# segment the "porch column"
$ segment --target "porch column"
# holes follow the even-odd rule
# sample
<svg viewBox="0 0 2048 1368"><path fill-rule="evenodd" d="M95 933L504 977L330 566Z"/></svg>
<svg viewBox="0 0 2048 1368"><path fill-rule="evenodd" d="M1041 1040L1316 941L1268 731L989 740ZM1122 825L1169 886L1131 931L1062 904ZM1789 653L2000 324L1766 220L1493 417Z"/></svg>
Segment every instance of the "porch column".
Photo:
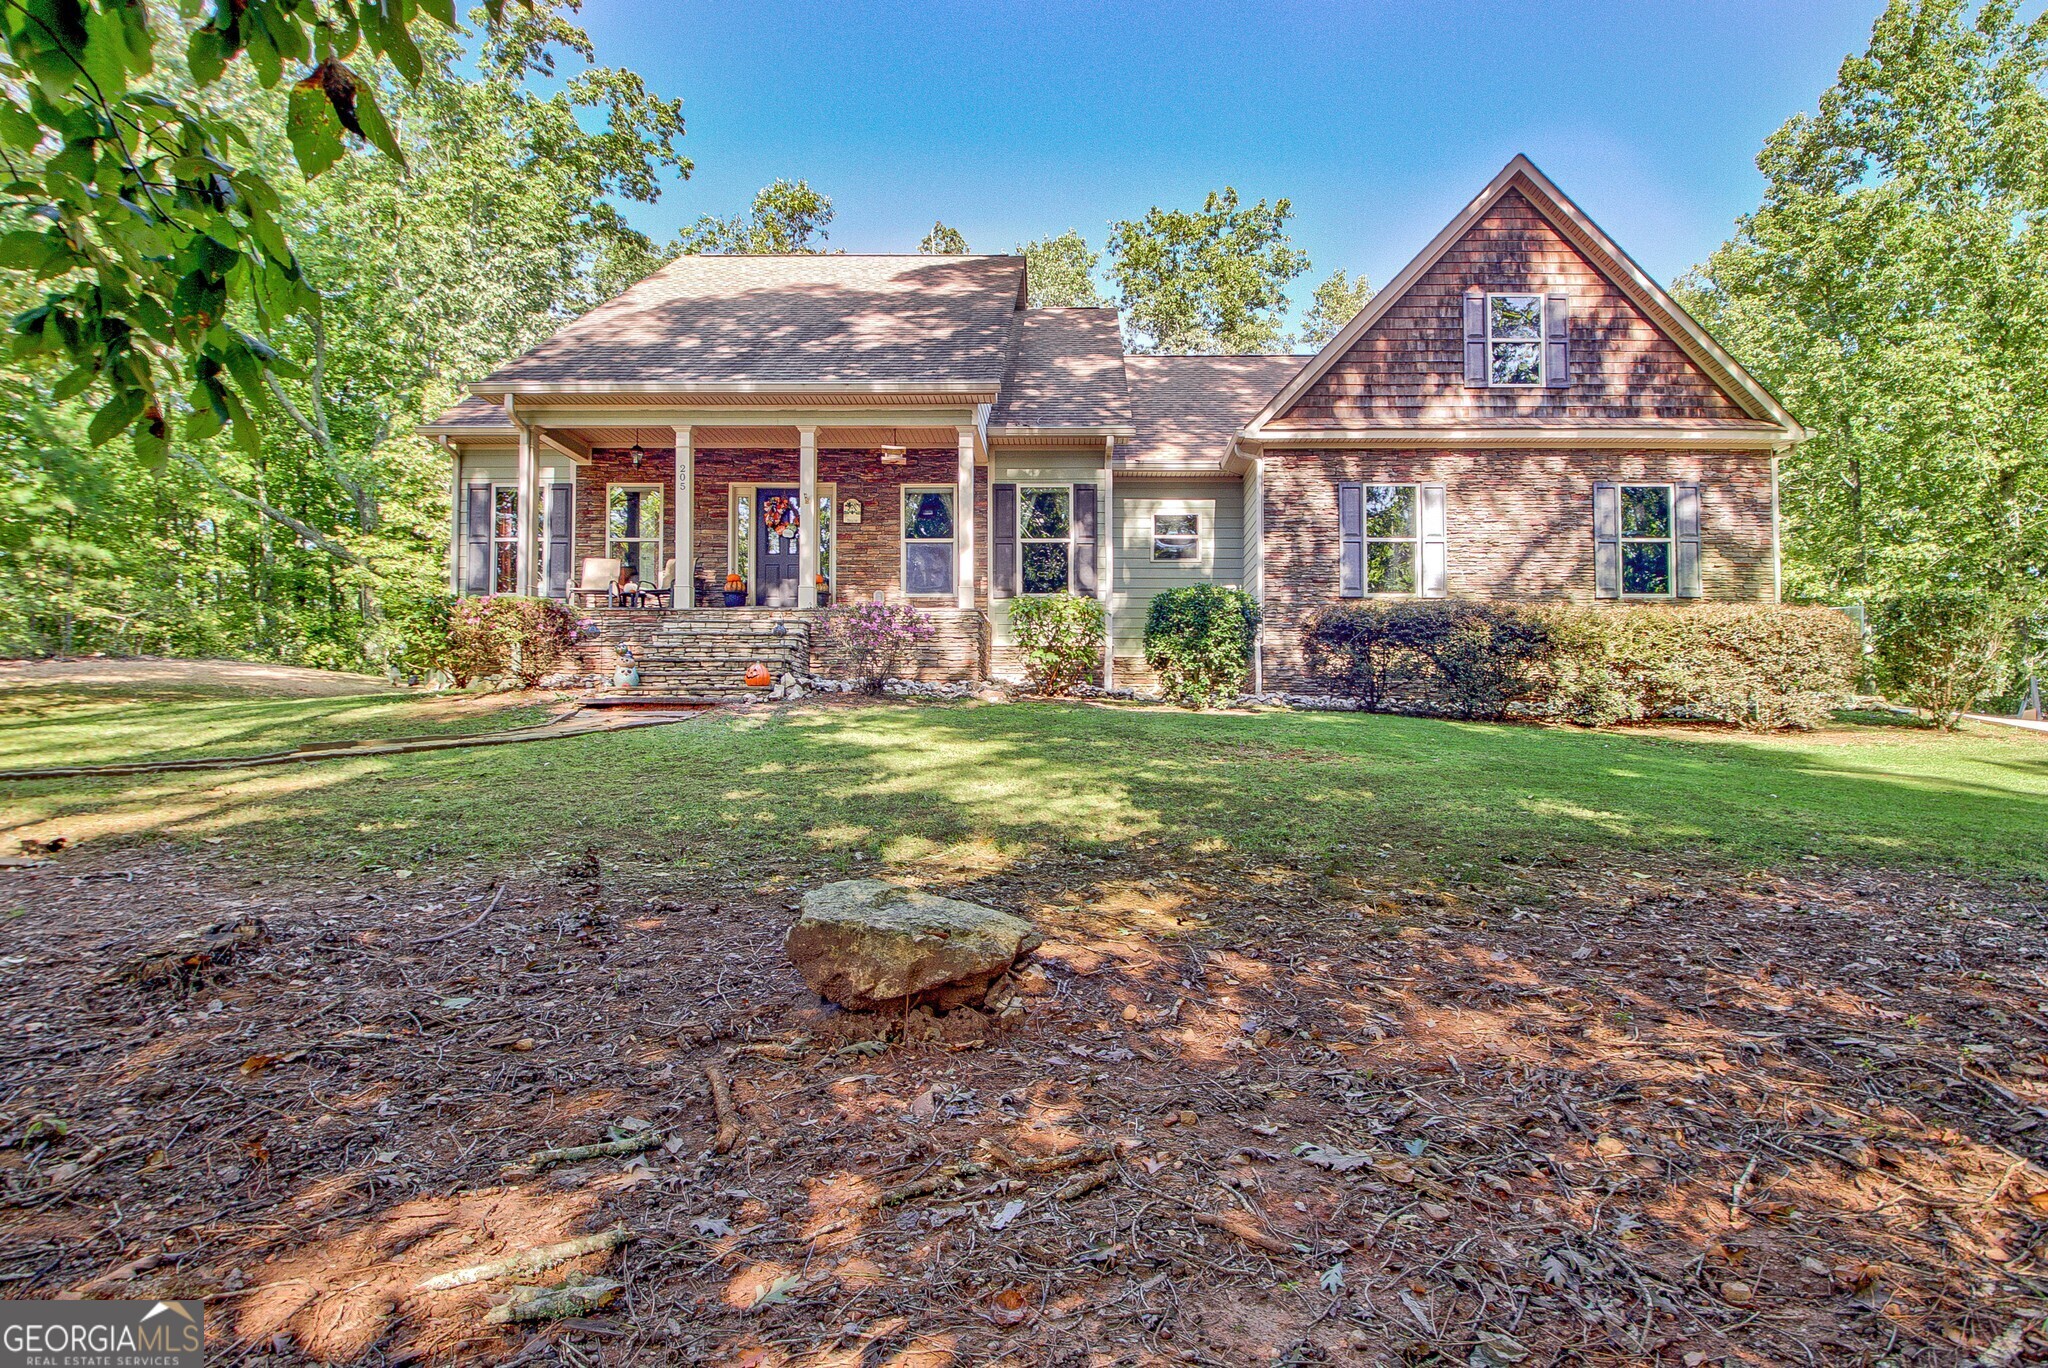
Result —
<svg viewBox="0 0 2048 1368"><path fill-rule="evenodd" d="M538 485L537 435L533 428L520 422L518 431L516 593L531 597L536 594L536 572Z"/></svg>
<svg viewBox="0 0 2048 1368"><path fill-rule="evenodd" d="M817 495L817 427L799 426L800 450L800 481L799 502L800 514L798 608L817 608L817 578L819 558L819 513Z"/></svg>
<svg viewBox="0 0 2048 1368"><path fill-rule="evenodd" d="M694 552L694 452L691 426L674 426L674 463L675 467L676 531L674 594L670 602L677 608L695 607Z"/></svg>
<svg viewBox="0 0 2048 1368"><path fill-rule="evenodd" d="M974 537L974 447L977 430L971 426L957 427L958 454L955 518L956 573L956 605L963 610L974 607L975 550Z"/></svg>
<svg viewBox="0 0 2048 1368"><path fill-rule="evenodd" d="M1115 612L1115 557L1119 527L1116 516L1113 468L1115 437L1105 436L1102 508L1098 512L1097 542L1102 555L1101 576L1105 624L1105 639L1103 651L1103 688L1114 689Z"/></svg>
<svg viewBox="0 0 2048 1368"><path fill-rule="evenodd" d="M450 459L451 533L448 569L451 595L459 596L463 593L462 559L464 539L462 534L463 502L465 495L462 468L463 463L461 450L452 439L443 436L440 441Z"/></svg>

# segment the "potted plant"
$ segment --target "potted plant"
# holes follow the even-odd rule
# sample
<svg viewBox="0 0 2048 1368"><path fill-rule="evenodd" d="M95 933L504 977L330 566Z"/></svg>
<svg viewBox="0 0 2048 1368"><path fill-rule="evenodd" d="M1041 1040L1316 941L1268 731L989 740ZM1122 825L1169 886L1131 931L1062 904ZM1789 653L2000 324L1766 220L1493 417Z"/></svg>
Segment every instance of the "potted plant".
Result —
<svg viewBox="0 0 2048 1368"><path fill-rule="evenodd" d="M725 607L739 607L745 605L747 596L745 578L737 573L731 573L726 578L723 600Z"/></svg>
<svg viewBox="0 0 2048 1368"><path fill-rule="evenodd" d="M827 576L821 573L815 576L817 603L822 606L829 604L830 592Z"/></svg>

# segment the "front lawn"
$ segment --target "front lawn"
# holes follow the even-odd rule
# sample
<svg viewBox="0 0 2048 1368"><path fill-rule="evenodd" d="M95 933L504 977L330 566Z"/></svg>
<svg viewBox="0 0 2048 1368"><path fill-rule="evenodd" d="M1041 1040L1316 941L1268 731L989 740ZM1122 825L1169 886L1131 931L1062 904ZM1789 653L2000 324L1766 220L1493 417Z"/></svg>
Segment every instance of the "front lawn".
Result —
<svg viewBox="0 0 2048 1368"><path fill-rule="evenodd" d="M610 854L680 871L917 864L990 869L1052 851L1102 855L1136 847L1285 860L1347 875L1498 880L1509 866L1598 857L1758 866L1802 858L2028 877L2048 872L2048 745L2032 734L1974 731L1956 735L1867 726L1771 737L1688 729L1595 732L1338 714L1208 714L1063 704L814 706L769 715L717 713L675 726L480 751L347 760L284 771L17 783L5 790L3 831L83 840L150 834L242 844L318 865L409 868L453 858L515 860L600 846ZM263 704L213 704L114 710L153 747L197 746L201 722L217 718L219 733L259 727ZM9 737L8 764L120 750L83 716ZM419 728L408 699L302 701L331 732L345 725Z"/></svg>

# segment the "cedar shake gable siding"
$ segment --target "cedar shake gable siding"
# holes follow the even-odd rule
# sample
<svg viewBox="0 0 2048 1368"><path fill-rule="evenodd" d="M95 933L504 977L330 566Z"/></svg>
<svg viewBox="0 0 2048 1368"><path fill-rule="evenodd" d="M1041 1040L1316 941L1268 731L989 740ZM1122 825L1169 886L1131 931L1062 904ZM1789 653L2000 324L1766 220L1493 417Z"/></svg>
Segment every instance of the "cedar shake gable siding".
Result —
<svg viewBox="0 0 2048 1368"><path fill-rule="evenodd" d="M1760 426L1546 219L1521 189L1511 187L1277 420L1280 427L1327 429L1385 426L1678 422L1686 426ZM1569 293L1570 386L1562 389L1467 387L1464 376L1463 298L1474 292L1544 294L1558 289Z"/></svg>
<svg viewBox="0 0 2048 1368"><path fill-rule="evenodd" d="M1364 451L1290 449L1267 452L1263 470L1265 536L1262 551L1265 677L1270 687L1293 690L1316 687L1303 671L1303 634L1325 606L1358 600L1341 598L1338 483L1441 483L1446 489L1447 595L1453 599L1595 602L1593 488L1596 482L1698 484L1701 510L1702 599L1673 601L1673 612L1688 602L1773 601L1772 484L1769 454L1651 451L1479 450Z"/></svg>

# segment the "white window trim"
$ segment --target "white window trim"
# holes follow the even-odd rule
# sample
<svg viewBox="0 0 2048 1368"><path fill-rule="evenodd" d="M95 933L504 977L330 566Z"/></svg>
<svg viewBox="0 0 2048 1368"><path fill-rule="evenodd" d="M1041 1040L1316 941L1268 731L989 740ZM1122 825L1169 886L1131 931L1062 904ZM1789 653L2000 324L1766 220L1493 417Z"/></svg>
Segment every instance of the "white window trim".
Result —
<svg viewBox="0 0 2048 1368"><path fill-rule="evenodd" d="M1548 346L1546 294L1541 291L1497 291L1485 295L1486 353L1488 387L1503 389L1538 389L1546 387ZM1509 383L1493 379L1493 349L1497 339L1493 335L1493 313L1491 305L1496 298L1535 300L1538 320L1538 334L1534 341L1537 351L1537 376L1534 381L1525 383ZM1527 344L1531 339L1503 338L1497 341Z"/></svg>
<svg viewBox="0 0 2048 1368"><path fill-rule="evenodd" d="M1365 481L1361 483L1361 557L1360 576L1364 596L1370 598L1408 599L1422 597L1420 551L1422 540L1420 486L1419 482ZM1375 488L1404 488L1411 491L1411 519L1414 530L1408 538L1374 537L1369 533L1370 493ZM1398 544L1410 547L1412 590L1376 590L1370 587L1371 548L1375 543L1393 545Z"/></svg>
<svg viewBox="0 0 2048 1368"><path fill-rule="evenodd" d="M1194 569L1206 568L1210 561L1208 538L1204 531L1204 515L1202 510L1177 507L1161 507L1151 510L1150 557L1152 563ZM1161 537L1178 538L1189 536L1185 533L1163 534L1158 531L1158 519L1162 517L1189 517L1195 520L1194 540L1195 552L1194 557L1162 557L1157 553Z"/></svg>
<svg viewBox="0 0 2048 1368"><path fill-rule="evenodd" d="M1626 599L1659 600L1675 598L1677 584L1676 485L1654 481L1616 481L1616 583L1618 597ZM1630 489L1662 488L1667 495L1667 534L1664 538L1629 536L1625 531L1626 494ZM1667 548L1666 571L1667 589L1662 592L1632 592L1627 589L1627 548L1630 543L1655 544L1661 541Z"/></svg>
<svg viewBox="0 0 2048 1368"><path fill-rule="evenodd" d="M957 595L957 584L951 584L943 591L926 594L912 594L908 589L907 558L912 539L908 537L907 496L912 494L939 493L953 496L954 536L945 539L931 538L918 540L918 545L944 545L952 549L949 561L951 579L957 580L959 573L958 559L959 531L958 486L954 484L920 483L898 485L897 510L899 554L898 583L906 598L921 600L954 599Z"/></svg>
<svg viewBox="0 0 2048 1368"><path fill-rule="evenodd" d="M727 524L727 559L728 575L738 570L738 521L733 515L733 502L743 495L749 500L750 519L758 513L757 489L764 487L783 489L797 487L797 481L730 482L725 493L725 520ZM838 604L837 579L840 558L835 552L840 519L835 503L833 514L826 520L826 531L834 552L828 558L827 587L834 604ZM816 486L819 503L836 499L837 482L820 482ZM755 587L749 566L746 587L750 600ZM826 541L820 540L821 555L825 550ZM723 589L722 578L718 588Z"/></svg>
<svg viewBox="0 0 2048 1368"><path fill-rule="evenodd" d="M655 548L655 563L650 572L658 584L664 562L674 556L673 540L666 532L668 505L673 497L672 489L661 483L626 481L605 484L604 489L604 503L601 511L602 543L605 558L609 560L613 542L610 526L610 496L613 491L652 493L661 496L662 504L659 524L651 535L644 534L637 539L643 548L651 542ZM570 562L574 563L573 530ZM649 573L643 565L643 574Z"/></svg>
<svg viewBox="0 0 2048 1368"><path fill-rule="evenodd" d="M1066 588L1051 593L1074 592L1075 567L1074 562L1075 502L1073 482L1050 481L1026 482L1017 480L1015 539L1017 550L1017 571L1018 597L1045 597L1047 593L1030 591L1023 588L1025 572L1025 548L1030 544L1060 544L1061 538L1025 538L1024 533L1025 496L1027 492L1065 489L1069 496L1068 532L1064 542L1068 549L1068 572Z"/></svg>

